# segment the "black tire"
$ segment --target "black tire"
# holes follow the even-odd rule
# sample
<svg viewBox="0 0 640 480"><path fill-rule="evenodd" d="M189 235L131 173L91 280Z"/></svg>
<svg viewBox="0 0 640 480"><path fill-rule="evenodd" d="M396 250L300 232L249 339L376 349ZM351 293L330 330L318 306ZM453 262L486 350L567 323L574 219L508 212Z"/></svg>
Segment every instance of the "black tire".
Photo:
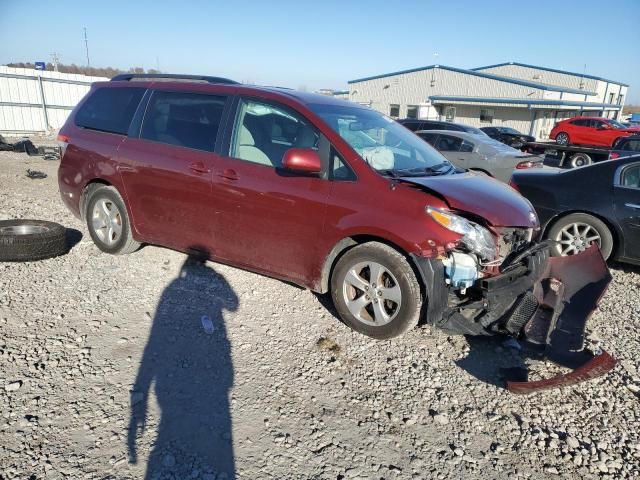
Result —
<svg viewBox="0 0 640 480"><path fill-rule="evenodd" d="M562 230L573 224L587 225L596 231L600 238L600 248L603 258L606 260L611 256L614 244L613 236L608 226L599 219L589 214L583 213L574 213L562 217L554 223L547 233L546 237L553 240L560 238ZM553 256L562 256L562 249L557 244L550 249ZM579 252L571 252L570 255Z"/></svg>
<svg viewBox="0 0 640 480"><path fill-rule="evenodd" d="M135 251L140 247L140 243L134 240L132 234L127 210L123 200L117 189L111 186L98 186L100 187L91 188L88 193L89 198L86 204L85 217L86 222L89 233L93 241L99 249L106 253L118 255L131 253ZM97 203L103 201L116 208L121 228L121 232L117 238L114 238L114 243L106 243L108 242L100 237L105 235L99 233L94 221L94 208Z"/></svg>
<svg viewBox="0 0 640 480"><path fill-rule="evenodd" d="M0 222L0 262L12 261L21 262L41 260L58 256L67 253L69 249L67 242L65 227L57 223L40 220L6 220Z"/></svg>
<svg viewBox="0 0 640 480"><path fill-rule="evenodd" d="M414 328L419 323L423 302L420 286L412 267L404 256L393 248L378 242L369 242L355 247L346 252L336 264L331 277L331 293L334 304L339 315L344 322L354 330L370 337L378 339L389 339L400 335ZM346 275L356 266L368 262L374 262L384 268L381 281L386 283L381 290L387 287L393 288L398 287L401 294L400 302L396 303L381 299L379 306L387 312L393 312L388 323L377 325L366 323L355 316L347 307L346 289L353 289L345 284ZM373 311L373 303L370 303L361 310L365 313ZM354 289L354 299L365 296L364 290L358 292ZM368 286L375 285L375 280L371 279L369 273ZM370 291L372 299L377 298L372 287Z"/></svg>
<svg viewBox="0 0 640 480"><path fill-rule="evenodd" d="M561 132L556 135L556 143L560 145L570 145L570 138L568 134L564 132Z"/></svg>
<svg viewBox="0 0 640 480"><path fill-rule="evenodd" d="M591 165L593 162L592 158L588 154L579 152L572 155L569 160L571 168L577 168Z"/></svg>

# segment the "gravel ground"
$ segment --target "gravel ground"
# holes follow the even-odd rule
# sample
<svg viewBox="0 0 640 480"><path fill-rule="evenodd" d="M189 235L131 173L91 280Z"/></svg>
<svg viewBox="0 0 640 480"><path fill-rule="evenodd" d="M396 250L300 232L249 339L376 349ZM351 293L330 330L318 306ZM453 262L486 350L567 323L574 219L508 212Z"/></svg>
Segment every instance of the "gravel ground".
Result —
<svg viewBox="0 0 640 480"><path fill-rule="evenodd" d="M214 263L191 264L182 253L149 246L127 257L103 255L92 243L82 224L65 210L57 192L56 163L21 154L0 152L0 218L38 218L56 221L78 231L70 237L78 241L68 255L40 262L0 265L0 479L114 479L145 478L159 479L290 478L428 478L503 479L526 478L638 478L640 469L640 269L613 265L613 282L590 324L590 342L604 346L622 362L607 377L573 387L524 397L510 394L502 388L498 368L522 364L522 352L498 338L469 340L422 327L394 341L374 341L351 332L334 317L324 298L278 281ZM553 374L555 366L527 359L540 375ZM27 168L44 171L50 177L34 181L25 176ZM212 321L205 332L203 314Z"/></svg>

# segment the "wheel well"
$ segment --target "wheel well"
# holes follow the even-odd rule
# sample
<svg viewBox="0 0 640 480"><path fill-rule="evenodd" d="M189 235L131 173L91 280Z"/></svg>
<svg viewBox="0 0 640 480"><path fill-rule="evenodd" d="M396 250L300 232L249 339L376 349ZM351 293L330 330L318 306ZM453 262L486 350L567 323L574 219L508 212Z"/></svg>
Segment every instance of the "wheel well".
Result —
<svg viewBox="0 0 640 480"><path fill-rule="evenodd" d="M85 218L85 202L88 197L88 193L94 188L98 186L112 186L112 184L102 179L93 179L86 184L82 191L79 204L81 218L84 222Z"/></svg>
<svg viewBox="0 0 640 480"><path fill-rule="evenodd" d="M545 226L540 237L545 238L549 231L558 221L567 216L573 214L580 213L592 216L603 222L607 227L612 235L613 245L612 253L610 258L614 258L617 254L620 246L620 241L618 233L613 224L606 218L598 214L584 210L570 210L562 213L552 218Z"/></svg>
<svg viewBox="0 0 640 480"><path fill-rule="evenodd" d="M377 242L385 244L397 251L405 257L413 269L417 279L421 286L421 290L424 290L424 285L422 285L422 278L413 259L402 248L390 241L384 238L371 235L366 235L362 234L344 238L335 245L327 257L322 270L321 281L319 293L327 293L329 290L330 279L336 264L343 254L355 246L371 242Z"/></svg>

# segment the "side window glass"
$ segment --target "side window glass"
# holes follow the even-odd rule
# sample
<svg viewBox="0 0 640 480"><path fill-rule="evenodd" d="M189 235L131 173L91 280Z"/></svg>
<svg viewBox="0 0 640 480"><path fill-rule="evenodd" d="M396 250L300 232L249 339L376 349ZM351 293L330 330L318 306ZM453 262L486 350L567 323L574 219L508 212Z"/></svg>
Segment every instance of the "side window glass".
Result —
<svg viewBox="0 0 640 480"><path fill-rule="evenodd" d="M145 91L145 88L134 88L124 87L122 88L101 88L96 90L84 103L76 115L75 122L77 126L93 130L126 135L134 114Z"/></svg>
<svg viewBox="0 0 640 480"><path fill-rule="evenodd" d="M340 181L351 181L356 180L356 176L339 154L332 147L331 152L331 160L332 164L331 169L331 180Z"/></svg>
<svg viewBox="0 0 640 480"><path fill-rule="evenodd" d="M298 114L284 107L279 107L250 100L243 100L239 107L230 154L232 157L276 168L282 167L282 160L285 152L290 148L310 148L318 151L319 131Z"/></svg>
<svg viewBox="0 0 640 480"><path fill-rule="evenodd" d="M640 165L635 165L628 168L623 171L622 185L626 187L640 188Z"/></svg>
<svg viewBox="0 0 640 480"><path fill-rule="evenodd" d="M640 140L629 140L631 141L627 141L623 148L625 150L631 151L640 152Z"/></svg>
<svg viewBox="0 0 640 480"><path fill-rule="evenodd" d="M225 102L225 98L211 95L177 92L155 91L148 105L143 123L141 138L172 145L213 152Z"/></svg>
<svg viewBox="0 0 640 480"><path fill-rule="evenodd" d="M460 149L461 152L473 152L474 148L474 144L465 140L463 140Z"/></svg>
<svg viewBox="0 0 640 480"><path fill-rule="evenodd" d="M438 141L437 145L437 149L441 151L460 151L462 142L462 139L448 135L441 135Z"/></svg>
<svg viewBox="0 0 640 480"><path fill-rule="evenodd" d="M423 133L419 135L420 137L431 145L434 146L438 136L437 134L427 133Z"/></svg>

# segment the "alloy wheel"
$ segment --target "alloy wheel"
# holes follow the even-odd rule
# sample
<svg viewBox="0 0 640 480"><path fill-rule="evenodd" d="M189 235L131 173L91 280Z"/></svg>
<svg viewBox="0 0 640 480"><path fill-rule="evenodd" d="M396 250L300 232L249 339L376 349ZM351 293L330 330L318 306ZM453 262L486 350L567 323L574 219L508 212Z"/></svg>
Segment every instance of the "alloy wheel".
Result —
<svg viewBox="0 0 640 480"><path fill-rule="evenodd" d="M370 261L358 263L348 270L343 283L343 294L346 305L352 315L361 322L374 326L379 326L387 324L393 320L400 310L402 299L402 294L400 286L394 275L380 263Z"/></svg>
<svg viewBox="0 0 640 480"><path fill-rule="evenodd" d="M554 239L557 242L555 247L558 253L562 256L573 255L584 251L594 243L601 247L601 237L598 231L592 226L586 223L570 223L560 230Z"/></svg>
<svg viewBox="0 0 640 480"><path fill-rule="evenodd" d="M101 242L108 246L112 246L120 240L122 233L122 214L114 202L104 198L98 200L94 205L92 213L92 225L95 233Z"/></svg>

